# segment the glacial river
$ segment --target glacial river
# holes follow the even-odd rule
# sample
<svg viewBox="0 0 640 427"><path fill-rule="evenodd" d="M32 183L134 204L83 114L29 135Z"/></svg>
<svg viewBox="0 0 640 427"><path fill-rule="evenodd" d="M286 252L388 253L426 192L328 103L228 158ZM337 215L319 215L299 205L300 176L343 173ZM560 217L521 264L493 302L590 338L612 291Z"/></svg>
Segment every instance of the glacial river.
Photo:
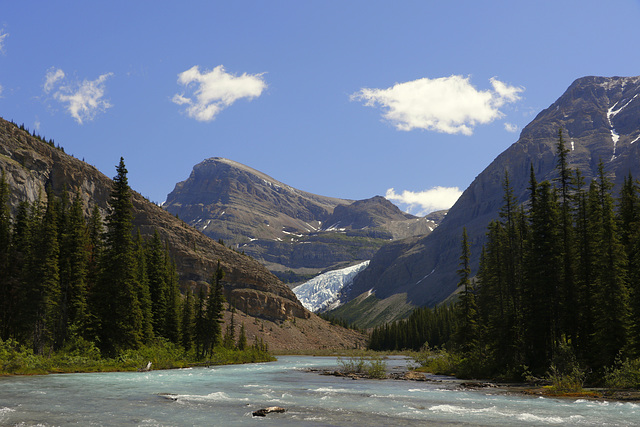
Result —
<svg viewBox="0 0 640 427"><path fill-rule="evenodd" d="M507 394L495 389L471 391L457 389L450 383L385 380L353 380L307 372L309 368L329 369L337 367L336 358L285 356L272 363L130 373L63 374L41 376L0 378L0 426L226 426L245 425L268 426L422 426L426 425L465 426L563 425L580 426L623 426L640 425L640 404L578 400L563 400ZM282 414L269 414L266 418L252 417L252 411L269 406L281 406L288 410ZM390 359L387 368L403 369L404 359Z"/></svg>

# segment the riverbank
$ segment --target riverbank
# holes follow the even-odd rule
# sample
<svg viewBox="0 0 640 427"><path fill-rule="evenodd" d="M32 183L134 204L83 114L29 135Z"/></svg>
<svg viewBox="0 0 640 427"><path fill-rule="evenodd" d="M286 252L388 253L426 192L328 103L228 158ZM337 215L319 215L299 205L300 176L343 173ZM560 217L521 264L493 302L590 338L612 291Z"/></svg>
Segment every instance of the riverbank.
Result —
<svg viewBox="0 0 640 427"><path fill-rule="evenodd" d="M108 358L103 358L95 347L89 346L88 348L62 351L48 355L36 355L29 349L17 345L13 342L1 342L0 349L0 376L21 375L41 375L61 373L125 372L184 368L198 366L204 366L255 363L272 361L277 360L268 352L252 346L242 350L217 347L212 354L205 359L198 358L193 350L189 352L168 342L161 342L134 350L121 351L116 357Z"/></svg>
<svg viewBox="0 0 640 427"><path fill-rule="evenodd" d="M494 382L482 380L463 380L453 376L433 374L412 369L405 369L401 366L386 367L384 375L371 375L367 369L358 370L344 369L352 367L354 363L342 363L342 369L337 370L317 369L311 368L306 371L320 375L340 377L353 380L376 380L385 379L403 381L411 381L435 383L444 389L451 390L476 391L487 392L491 394L520 395L536 396L566 400L583 400L629 402L640 402L640 390L618 390L602 388L586 387L580 391L568 392L558 392L550 386L542 386L523 383L516 383Z"/></svg>

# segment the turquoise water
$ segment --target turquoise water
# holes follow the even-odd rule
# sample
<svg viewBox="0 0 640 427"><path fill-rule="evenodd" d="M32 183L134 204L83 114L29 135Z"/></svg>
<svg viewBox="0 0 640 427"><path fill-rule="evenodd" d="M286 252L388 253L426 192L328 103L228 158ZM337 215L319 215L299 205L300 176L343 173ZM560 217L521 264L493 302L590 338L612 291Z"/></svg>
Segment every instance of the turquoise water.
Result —
<svg viewBox="0 0 640 427"><path fill-rule="evenodd" d="M622 426L640 425L640 405L635 403L603 402L580 400L561 400L505 394L495 390L463 391L443 383L384 380L356 380L320 375L306 369L337 367L336 358L286 356L273 363L132 373L65 374L44 376L0 378L0 425L40 426L232 426L236 425L283 426L362 426L366 425L527 426L535 425ZM268 406L282 406L288 410L283 414L271 414L264 418L252 417L252 411ZM400 367L404 362L398 358L388 361L388 367ZM163 393L170 393L175 400L167 398Z"/></svg>

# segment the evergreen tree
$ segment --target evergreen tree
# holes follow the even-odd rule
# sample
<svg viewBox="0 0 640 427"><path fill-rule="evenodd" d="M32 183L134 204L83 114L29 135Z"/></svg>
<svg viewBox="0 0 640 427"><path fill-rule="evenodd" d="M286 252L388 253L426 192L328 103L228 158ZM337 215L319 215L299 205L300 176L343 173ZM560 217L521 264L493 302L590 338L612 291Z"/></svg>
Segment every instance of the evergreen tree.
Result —
<svg viewBox="0 0 640 427"><path fill-rule="evenodd" d="M560 329L560 293L559 286L561 282L562 260L562 243L559 224L559 208L556 193L547 180L535 186L535 200L530 209L530 220L531 226L527 257L527 276L524 295L527 302L525 313L525 330L527 346L527 361L532 370L537 373L548 368L547 362L551 359L556 344L561 334Z"/></svg>
<svg viewBox="0 0 640 427"><path fill-rule="evenodd" d="M196 354L200 360L204 358L206 350L207 332L206 305L206 294L203 286L200 286L196 300L195 308L194 331L194 339Z"/></svg>
<svg viewBox="0 0 640 427"><path fill-rule="evenodd" d="M32 312L34 307L30 302L33 292L31 267L34 263L30 260L34 251L32 248L37 231L35 229L40 212L36 205L23 201L18 206L12 237L12 248L10 256L10 284L11 292L10 297L12 310L8 318L8 337L13 337L24 344L30 340L32 330L31 323L35 316Z"/></svg>
<svg viewBox="0 0 640 427"><path fill-rule="evenodd" d="M38 354L44 354L53 350L54 343L58 341L60 310L59 244L58 237L58 219L59 203L49 187L47 205L44 214L41 218L37 227L38 232L30 259L30 302L33 306L33 351Z"/></svg>
<svg viewBox="0 0 640 427"><path fill-rule="evenodd" d="M235 335L235 321L234 317L235 313L235 309L231 309L231 317L229 322L226 328L225 333L223 339L223 347L230 349L236 348Z"/></svg>
<svg viewBox="0 0 640 427"><path fill-rule="evenodd" d="M167 274L167 278L166 280L168 293L167 296L167 309L165 319L165 330L166 338L175 343L179 343L181 331L180 324L180 298L179 281L176 264L170 257L167 249L165 253L165 259Z"/></svg>
<svg viewBox="0 0 640 427"><path fill-rule="evenodd" d="M620 241L624 248L628 263L627 268L627 277L629 286L630 310L631 315L630 334L630 350L633 356L637 357L640 356L640 200L638 183L629 175L625 179L621 189L618 207L618 226Z"/></svg>
<svg viewBox="0 0 640 427"><path fill-rule="evenodd" d="M146 256L145 246L139 229L138 227L134 244L134 251L137 270L137 296L142 316L141 332L143 341L147 343L151 342L154 337L154 315L152 311L152 302L149 289L149 279Z"/></svg>
<svg viewBox="0 0 640 427"><path fill-rule="evenodd" d="M147 246L147 257L149 286L153 315L153 328L157 335L167 337L166 323L168 299L169 295L167 281L168 274L167 267L165 260L164 247L157 231L154 231L154 234Z"/></svg>
<svg viewBox="0 0 640 427"><path fill-rule="evenodd" d="M100 322L98 316L98 308L102 302L99 299L99 292L98 282L101 276L101 261L104 248L104 230L101 213L97 205L94 205L89 218L87 226L87 235L88 243L86 284L86 288L88 305L88 327L80 332L82 337L91 341L98 341L98 333L100 326Z"/></svg>
<svg viewBox="0 0 640 427"><path fill-rule="evenodd" d="M188 290L183 301L182 307L181 326L180 328L181 332L181 343L185 350L188 351L192 348L194 340L194 316L193 297L192 292Z"/></svg>
<svg viewBox="0 0 640 427"><path fill-rule="evenodd" d="M620 350L628 350L629 328L629 295L627 286L626 259L623 246L619 240L614 212L614 205L611 193L612 184L604 173L604 165L600 161L597 181L598 199L600 214L598 225L600 230L597 243L595 285L598 304L595 313L596 330L594 343L597 349L598 357L598 365L602 367L612 365Z"/></svg>
<svg viewBox="0 0 640 427"><path fill-rule="evenodd" d="M558 132L557 155L557 164L560 200L560 221L562 244L562 257L561 286L559 290L559 297L561 301L560 308L562 312L562 327L569 339L577 337L578 332L579 307L576 299L577 293L575 287L575 241L573 224L571 188L573 180L573 173L568 164L568 155L570 151L565 145L562 129Z"/></svg>
<svg viewBox="0 0 640 427"><path fill-rule="evenodd" d="M204 353L213 354L213 347L221 340L221 325L223 316L225 297L224 299L222 280L224 276L224 272L218 260L218 264L214 274L207 300L206 309L206 331L204 339Z"/></svg>
<svg viewBox="0 0 640 427"><path fill-rule="evenodd" d="M458 328L455 335L457 343L463 352L469 352L475 347L477 338L477 309L473 287L471 282L470 249L466 228L463 228L461 247L461 253L458 273L460 280L457 286L462 289L459 295L460 300L457 305L460 321L459 319Z"/></svg>
<svg viewBox="0 0 640 427"><path fill-rule="evenodd" d="M61 302L62 308L61 312L60 335L61 340L65 342L70 329L73 334L80 333L87 328L89 321L87 294L87 280L89 256L88 247L89 243L83 211L82 200L78 193L66 213L66 218L60 221L64 229L61 235L60 278L62 295Z"/></svg>
<svg viewBox="0 0 640 427"><path fill-rule="evenodd" d="M242 351L246 349L247 347L247 340L244 322L241 325L241 326L238 338L237 345L238 350Z"/></svg>
<svg viewBox="0 0 640 427"><path fill-rule="evenodd" d="M9 196L10 194L4 171L0 177L0 339L7 340L10 335L10 326L15 309L15 279L11 267L11 252L12 248L11 241L12 237L11 222L11 217L9 205Z"/></svg>
<svg viewBox="0 0 640 427"><path fill-rule="evenodd" d="M575 347L581 360L588 361L593 353L592 339L595 331L594 318L594 307L595 303L594 288L594 265L596 257L597 233L597 190L594 181L587 192L584 188L585 183L580 171L576 171L575 197L576 205L574 214L576 251L574 252L576 256L576 299L574 303L579 307L578 314L578 327Z"/></svg>
<svg viewBox="0 0 640 427"><path fill-rule="evenodd" d="M99 336L101 349L108 354L115 354L120 350L140 347L143 337L143 316L138 297L138 281L132 233L133 208L124 161L121 157L113 183L113 187L109 202L105 247L102 257L101 273L96 288L96 304L95 311L100 321Z"/></svg>

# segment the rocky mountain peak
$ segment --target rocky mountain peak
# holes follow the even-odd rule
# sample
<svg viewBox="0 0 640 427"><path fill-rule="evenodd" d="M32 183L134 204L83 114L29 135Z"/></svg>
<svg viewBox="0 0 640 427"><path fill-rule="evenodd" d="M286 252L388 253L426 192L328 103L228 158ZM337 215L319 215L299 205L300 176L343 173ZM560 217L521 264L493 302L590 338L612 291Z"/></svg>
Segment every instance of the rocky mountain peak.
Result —
<svg viewBox="0 0 640 427"><path fill-rule="evenodd" d="M412 219L417 219L417 217L403 212L396 206L380 195L372 198L356 201L348 205L338 205L330 216L325 220L324 229L348 228L357 229L363 229L369 227L379 227L391 221L402 221Z"/></svg>
<svg viewBox="0 0 640 427"><path fill-rule="evenodd" d="M472 264L475 274L488 223L497 217L502 204L503 193L502 182L507 172L517 200L524 202L528 197L529 168L533 166L538 181L556 179L556 146L560 128L567 147L570 151L568 158L571 168L580 169L587 183L596 175L599 162L604 162L606 172L618 187L629 173L640 178L640 77L585 77L576 80L550 107L542 111L522 131L519 139L486 167L463 193L437 229L430 235L417 239L412 243L392 244L390 248L380 251L372 260L368 268L354 279L351 298L373 289L378 298L385 299L398 294L405 294L407 304L432 306L444 300L456 289L460 239L462 234L462 227L466 227L471 244Z"/></svg>
<svg viewBox="0 0 640 427"><path fill-rule="evenodd" d="M189 177L175 186L164 205L165 209L216 240L220 239L259 260L283 280L297 282L326 270L343 267L370 259L380 246L388 240L429 233L437 226L437 221L412 216L403 212L385 198L378 196L365 200L355 201L317 195L291 187L263 173L234 161L214 156L195 165Z"/></svg>

